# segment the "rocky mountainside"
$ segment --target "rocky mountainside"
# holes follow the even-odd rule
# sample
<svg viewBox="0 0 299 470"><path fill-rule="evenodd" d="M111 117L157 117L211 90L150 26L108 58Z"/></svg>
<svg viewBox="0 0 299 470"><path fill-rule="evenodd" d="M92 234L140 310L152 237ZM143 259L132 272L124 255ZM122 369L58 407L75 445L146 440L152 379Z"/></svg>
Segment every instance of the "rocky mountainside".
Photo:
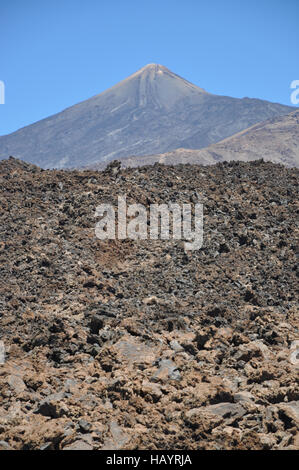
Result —
<svg viewBox="0 0 299 470"><path fill-rule="evenodd" d="M0 334L6 350L5 364L0 365L0 449L299 449L298 326L296 239L298 235L298 170L260 161L219 163L213 166L186 165L168 166L160 165L131 169L108 168L105 172L42 170L14 159L0 162L1 241L0 246ZM126 194L128 203L139 202L144 204L173 202L188 203L202 202L204 206L204 245L199 251L185 252L181 240L115 240L101 241L95 237L95 208L102 202L116 204L119 194Z"/></svg>
<svg viewBox="0 0 299 470"><path fill-rule="evenodd" d="M123 157L163 153L179 148L200 149L223 139L262 121L289 113L294 108L257 99L244 98L240 99L210 94L175 74L165 67L157 64L150 64L104 92L48 118L21 129L9 135L0 137L0 159L5 159L12 155L45 168L62 168L79 167Z"/></svg>
<svg viewBox="0 0 299 470"><path fill-rule="evenodd" d="M137 157L133 156L121 159L122 167L134 167L153 164L156 162L166 164L173 165L186 163L206 165L226 161L250 161L257 160L262 158L266 161L283 164L289 167L299 167L299 109L285 116L273 118L262 123L257 124L245 130L208 147L200 150L194 150L181 148L164 154L141 156ZM92 166L96 169L104 169L107 164L103 163Z"/></svg>

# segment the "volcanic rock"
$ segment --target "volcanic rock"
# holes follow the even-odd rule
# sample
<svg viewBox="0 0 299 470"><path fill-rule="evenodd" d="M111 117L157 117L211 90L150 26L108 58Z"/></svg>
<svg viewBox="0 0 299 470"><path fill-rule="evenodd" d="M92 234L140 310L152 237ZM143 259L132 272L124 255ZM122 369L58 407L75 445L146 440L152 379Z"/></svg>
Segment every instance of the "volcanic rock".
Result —
<svg viewBox="0 0 299 470"><path fill-rule="evenodd" d="M219 163L213 166L180 165L174 166L155 165L136 169L120 169L118 173L87 171L42 170L12 159L0 162L1 245L0 296L0 338L5 348L5 361L0 367L0 448L25 449L161 449L298 449L298 365L296 361L299 322L297 301L298 273L296 245L298 210L298 170L263 161ZM184 252L184 240L99 240L95 235L95 208L102 203L117 205L117 196L126 194L128 203L141 203L148 209L150 204L187 203L198 193L204 206L204 234L202 249Z"/></svg>

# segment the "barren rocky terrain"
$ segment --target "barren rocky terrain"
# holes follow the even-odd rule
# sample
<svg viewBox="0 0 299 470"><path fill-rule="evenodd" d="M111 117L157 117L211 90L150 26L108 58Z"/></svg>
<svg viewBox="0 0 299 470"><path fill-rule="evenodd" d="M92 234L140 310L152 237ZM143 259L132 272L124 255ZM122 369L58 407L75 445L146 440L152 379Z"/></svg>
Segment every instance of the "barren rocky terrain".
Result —
<svg viewBox="0 0 299 470"><path fill-rule="evenodd" d="M259 160L251 163L231 162L208 166L187 165L142 167L118 170L117 166L109 167L105 172L44 170L11 158L0 163L1 232L0 251L0 338L4 343L6 352L5 363L0 366L0 449L299 449L298 422L299 418L298 355L299 351L296 242L298 238L298 170ZM199 251L185 252L181 240L100 241L95 236L95 208L102 202L117 204L117 196L125 193L129 203L204 203L204 245Z"/></svg>

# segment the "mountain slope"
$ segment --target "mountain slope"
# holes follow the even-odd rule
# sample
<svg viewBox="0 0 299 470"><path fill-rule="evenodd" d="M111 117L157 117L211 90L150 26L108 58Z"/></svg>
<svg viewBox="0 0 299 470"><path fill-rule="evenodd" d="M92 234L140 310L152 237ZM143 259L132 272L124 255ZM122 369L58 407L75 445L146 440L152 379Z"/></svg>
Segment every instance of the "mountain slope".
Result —
<svg viewBox="0 0 299 470"><path fill-rule="evenodd" d="M155 64L149 64L115 86L104 92L48 118L21 129L9 135L0 137L0 159L6 158L11 155L46 168L54 167L61 168L81 166L132 155L143 155L166 152L182 147L199 149L219 141L261 121L290 112L293 108L287 106L249 98L240 99L210 94L175 74L165 67Z"/></svg>
<svg viewBox="0 0 299 470"><path fill-rule="evenodd" d="M283 117L274 118L263 123L256 124L250 128L209 147L201 151L200 159L210 156L216 161L231 160L250 161L262 158L266 161L283 164L289 167L299 167L299 109Z"/></svg>
<svg viewBox="0 0 299 470"><path fill-rule="evenodd" d="M161 154L136 157L133 156L121 159L122 167L134 167L154 164L156 162L174 165L182 163L199 164L212 164L221 161L229 161L233 160L246 161L251 161L263 158L266 161L283 164L288 167L299 167L299 109L287 115L271 119L253 126L206 148L198 150L194 150L182 148L169 152ZM105 164L100 164L95 167L98 169L104 168Z"/></svg>

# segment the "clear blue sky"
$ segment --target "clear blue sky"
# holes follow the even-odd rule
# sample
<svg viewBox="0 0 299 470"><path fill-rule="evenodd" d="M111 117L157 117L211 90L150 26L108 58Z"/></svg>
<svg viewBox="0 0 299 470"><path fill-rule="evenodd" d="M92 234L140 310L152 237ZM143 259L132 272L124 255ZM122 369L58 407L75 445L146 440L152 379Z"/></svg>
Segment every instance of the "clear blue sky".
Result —
<svg viewBox="0 0 299 470"><path fill-rule="evenodd" d="M162 64L181 76L213 93L239 97L255 97L290 104L290 82L299 78L299 0L104 0L0 0L0 78L5 84L5 104L0 106L0 135L6 134L64 109L103 91L145 65L153 62Z"/></svg>

